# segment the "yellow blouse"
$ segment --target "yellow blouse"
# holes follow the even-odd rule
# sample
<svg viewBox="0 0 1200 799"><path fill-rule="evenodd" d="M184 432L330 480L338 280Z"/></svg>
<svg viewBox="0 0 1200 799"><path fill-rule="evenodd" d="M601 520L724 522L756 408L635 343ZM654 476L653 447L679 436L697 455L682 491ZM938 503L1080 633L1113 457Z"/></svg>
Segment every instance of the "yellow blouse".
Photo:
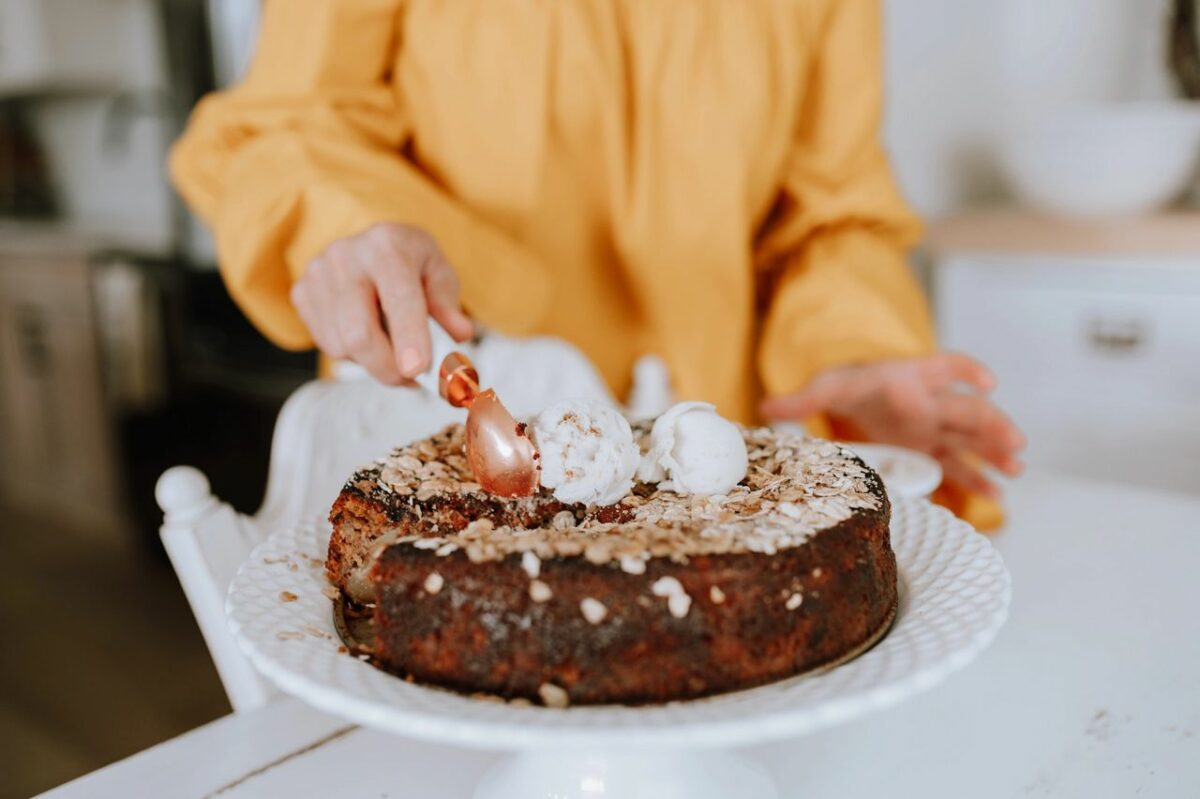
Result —
<svg viewBox="0 0 1200 799"><path fill-rule="evenodd" d="M827 365L925 353L934 347L925 303L904 262L903 249L918 236L918 224L897 193L879 139L881 105L879 0L504 0L266 0L259 53L242 85L203 100L171 157L172 173L182 194L214 228L222 270L234 298L268 337L286 348L310 347L311 338L288 300L288 287L329 243L381 221L408 222L431 232L461 276L466 308L486 325L511 334L550 333L572 341L592 358L618 395L627 388L632 362L650 352L667 360L680 398L712 400L728 416L751 421L760 395L794 390Z"/></svg>

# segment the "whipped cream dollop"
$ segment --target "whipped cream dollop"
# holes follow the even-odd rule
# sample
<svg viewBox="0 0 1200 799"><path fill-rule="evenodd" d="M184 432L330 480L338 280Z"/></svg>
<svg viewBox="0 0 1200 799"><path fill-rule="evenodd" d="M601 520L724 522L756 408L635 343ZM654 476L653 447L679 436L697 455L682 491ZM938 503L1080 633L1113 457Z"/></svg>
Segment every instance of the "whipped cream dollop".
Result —
<svg viewBox="0 0 1200 799"><path fill-rule="evenodd" d="M701 402L682 402L674 405L655 420L649 439L649 446L638 467L637 478L645 482L670 483L663 486L681 494L726 494L746 477L748 466L748 458L744 438L738 426L720 416L712 404Z"/></svg>
<svg viewBox="0 0 1200 799"><path fill-rule="evenodd" d="M634 440L630 425L616 408L596 400L564 400L548 407L537 416L530 427L530 434L540 456L540 481L561 502L607 505L617 502L631 490L641 453Z"/></svg>

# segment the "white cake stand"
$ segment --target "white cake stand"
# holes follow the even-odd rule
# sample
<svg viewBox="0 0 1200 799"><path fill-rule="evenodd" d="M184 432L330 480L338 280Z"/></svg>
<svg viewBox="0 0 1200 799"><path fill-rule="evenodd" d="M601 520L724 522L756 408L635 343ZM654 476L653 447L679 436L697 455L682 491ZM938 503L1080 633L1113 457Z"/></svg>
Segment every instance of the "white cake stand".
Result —
<svg viewBox="0 0 1200 799"><path fill-rule="evenodd" d="M552 709L485 701L408 683L340 651L322 566L329 533L324 522L278 531L254 551L229 588L227 612L235 637L254 664L283 690L316 707L371 727L412 738L509 753L486 772L475 792L476 799L620 797L662 797L771 799L779 793L766 771L729 749L797 736L895 704L933 686L969 662L990 643L1006 618L1010 594L1009 576L1000 557L985 538L946 511L921 500L901 500L893 505L892 540L901 573L900 607L892 630L866 654L831 670L703 700L644 707L599 706Z"/></svg>

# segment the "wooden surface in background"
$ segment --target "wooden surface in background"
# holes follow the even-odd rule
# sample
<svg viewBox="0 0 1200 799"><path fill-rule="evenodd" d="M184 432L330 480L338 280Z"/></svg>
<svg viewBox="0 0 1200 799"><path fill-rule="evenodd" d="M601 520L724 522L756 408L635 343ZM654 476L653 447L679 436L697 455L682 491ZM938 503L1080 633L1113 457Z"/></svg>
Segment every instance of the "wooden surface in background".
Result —
<svg viewBox="0 0 1200 799"><path fill-rule="evenodd" d="M106 537L1 507L6 568L0 584L0 627L5 633L0 661L0 797L27 797L193 728L229 711L229 706L198 629L166 558L155 558L129 536L125 547Z"/></svg>
<svg viewBox="0 0 1200 799"><path fill-rule="evenodd" d="M1029 211L996 210L975 212L928 222L923 248L937 255L968 252L994 254L1066 255L1127 255L1200 256L1200 210L1175 210L1147 216L1110 219L1084 220L1058 218Z"/></svg>

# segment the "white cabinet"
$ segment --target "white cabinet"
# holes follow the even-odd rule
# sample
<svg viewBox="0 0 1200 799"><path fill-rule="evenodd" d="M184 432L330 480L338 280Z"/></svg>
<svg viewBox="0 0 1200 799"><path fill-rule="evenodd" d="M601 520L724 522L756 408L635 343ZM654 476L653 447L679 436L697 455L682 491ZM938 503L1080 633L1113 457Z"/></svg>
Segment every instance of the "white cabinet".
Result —
<svg viewBox="0 0 1200 799"><path fill-rule="evenodd" d="M86 530L110 536L124 529L125 521L116 448L102 383L91 290L91 263L84 252L67 249L39 252L12 251L0 248L0 493L6 505L27 508L41 518L60 517Z"/></svg>
<svg viewBox="0 0 1200 799"><path fill-rule="evenodd" d="M124 0L0 0L0 94L49 91L104 90L118 86L128 71L127 64L128 46L125 26L128 3Z"/></svg>
<svg viewBox="0 0 1200 799"><path fill-rule="evenodd" d="M1089 249L1040 241L1035 251L1026 251L1011 240L1000 245L943 246L937 254L933 276L939 332L943 347L969 352L989 365L1000 379L997 399L1029 436L1028 461L1085 476L1200 493L1200 245L1187 255L1188 244L1142 256L1117 245Z"/></svg>

